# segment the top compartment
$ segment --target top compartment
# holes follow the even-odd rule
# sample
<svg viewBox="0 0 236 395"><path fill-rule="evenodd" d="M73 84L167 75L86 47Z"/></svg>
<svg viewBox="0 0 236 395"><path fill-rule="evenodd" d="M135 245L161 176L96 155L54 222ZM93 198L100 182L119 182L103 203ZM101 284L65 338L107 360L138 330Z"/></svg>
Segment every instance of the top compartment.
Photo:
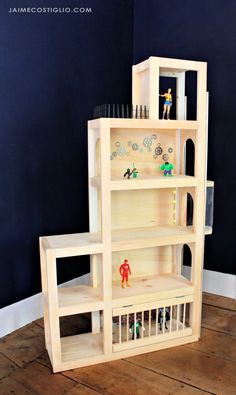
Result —
<svg viewBox="0 0 236 395"><path fill-rule="evenodd" d="M202 110L205 106L206 90L206 62L199 62L155 57L151 57L145 61L133 66L132 89L132 101L133 105L146 105L149 109L149 119L162 119L164 114L164 119L168 118L168 109L170 109L169 119L182 120L199 120L201 115ZM171 96L163 96L170 89ZM172 99L172 105L169 107L167 100ZM165 115L163 112L165 103L167 104Z"/></svg>

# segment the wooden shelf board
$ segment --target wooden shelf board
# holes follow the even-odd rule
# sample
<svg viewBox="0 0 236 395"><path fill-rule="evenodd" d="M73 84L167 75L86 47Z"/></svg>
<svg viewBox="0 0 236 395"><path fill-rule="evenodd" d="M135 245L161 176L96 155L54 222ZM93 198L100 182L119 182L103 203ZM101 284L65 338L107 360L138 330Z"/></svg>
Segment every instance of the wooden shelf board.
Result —
<svg viewBox="0 0 236 395"><path fill-rule="evenodd" d="M73 314L91 311L97 311L103 309L103 305L101 292L97 289L87 285L77 285L79 286L67 287L59 287L58 290L59 314L60 316Z"/></svg>
<svg viewBox="0 0 236 395"><path fill-rule="evenodd" d="M61 342L62 362L69 362L77 361L81 359L100 355L104 355L103 348L103 333L86 333L84 334L78 335L61 338Z"/></svg>
<svg viewBox="0 0 236 395"><path fill-rule="evenodd" d="M153 129L158 130L156 129L165 130L176 130L180 129L187 130L197 130L198 126L198 122L197 121L175 120L163 120L141 119L130 119L114 118L110 118L110 127L113 128L128 128L149 129Z"/></svg>
<svg viewBox="0 0 236 395"><path fill-rule="evenodd" d="M171 177L157 176L144 176L137 179L125 179L121 177L117 178L112 178L110 182L110 188L112 191L127 190L147 189L164 188L189 187L196 187L198 182L196 177L181 175L175 175ZM91 177L90 179L91 185L99 189L101 185L101 177Z"/></svg>
<svg viewBox="0 0 236 395"><path fill-rule="evenodd" d="M179 297L185 295L189 295L193 294L194 288L191 282L182 276L175 273L170 273L164 274L150 276L134 278L130 277L130 282L131 287L121 288L121 281L117 281L113 282L113 307L115 307L127 304L133 304L140 303L148 301L166 299L164 298Z"/></svg>
<svg viewBox="0 0 236 395"><path fill-rule="evenodd" d="M196 237L195 233L193 231L193 227L184 227L178 226L172 225L174 226L151 227L133 228L129 229L113 230L112 233L112 251L119 251L132 249L139 248L146 248L155 246L172 245L190 242L194 242Z"/></svg>
<svg viewBox="0 0 236 395"><path fill-rule="evenodd" d="M80 233L76 234L69 234L53 236L43 237L41 238L43 246L44 246L45 250L53 250L56 257L65 257L90 254L101 253L102 251L101 235L98 233Z"/></svg>
<svg viewBox="0 0 236 395"><path fill-rule="evenodd" d="M183 130L198 130L198 122L190 120L163 120L147 119L125 118L96 118L98 119L88 121L89 128L97 128L102 127L102 121L104 120L109 121L110 128L125 128L148 129L153 129L157 130L158 129L162 131L169 130L175 131L180 129Z"/></svg>

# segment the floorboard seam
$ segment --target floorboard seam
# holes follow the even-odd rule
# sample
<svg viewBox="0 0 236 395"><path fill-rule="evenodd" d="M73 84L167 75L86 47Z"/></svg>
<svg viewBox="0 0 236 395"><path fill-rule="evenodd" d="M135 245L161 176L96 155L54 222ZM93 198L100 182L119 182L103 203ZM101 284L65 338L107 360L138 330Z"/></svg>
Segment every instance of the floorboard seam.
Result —
<svg viewBox="0 0 236 395"><path fill-rule="evenodd" d="M232 337L234 340L236 337L236 335L234 335L228 332L218 330L214 329L213 328L209 326L210 327L206 326L203 326L202 324L201 328L210 330L214 332L219 333Z"/></svg>
<svg viewBox="0 0 236 395"><path fill-rule="evenodd" d="M233 359L232 359L225 357L222 355L211 353L201 350L194 348L192 348L190 344L188 345L186 344L182 346L185 348L187 348L193 350L191 351L196 351L201 353L212 357L219 358L226 360L230 362L234 362L235 363L236 361Z"/></svg>
<svg viewBox="0 0 236 395"><path fill-rule="evenodd" d="M32 322L39 327L44 330L44 325L43 324L41 325L35 321Z"/></svg>
<svg viewBox="0 0 236 395"><path fill-rule="evenodd" d="M208 303L204 303L206 302L202 303L202 305L213 307L228 311L231 311L236 313L236 309L232 309L224 307L218 306Z"/></svg>
<svg viewBox="0 0 236 395"><path fill-rule="evenodd" d="M5 354L3 354L5 353L1 351L0 354L2 355L6 358L12 363L15 365L16 365L17 368L22 368L23 366L24 365L20 365L16 362L10 358Z"/></svg>
<svg viewBox="0 0 236 395"><path fill-rule="evenodd" d="M98 393L99 394L103 395L107 395L107 393L103 392L102 392L98 389L90 385L86 384L85 383L80 381L77 378L76 380L72 378L67 376L65 373L61 372L60 374L64 377L71 379L72 381L85 387Z"/></svg>
<svg viewBox="0 0 236 395"><path fill-rule="evenodd" d="M161 372L156 371L152 369L145 367L144 366L139 364L132 361L129 361L125 359L123 360L131 364L133 364L151 372L162 375L164 377L171 379L180 383L204 392L207 394L213 395L217 395L216 393L207 391L207 390L201 388L186 382L178 379L176 377L168 376L168 375Z"/></svg>

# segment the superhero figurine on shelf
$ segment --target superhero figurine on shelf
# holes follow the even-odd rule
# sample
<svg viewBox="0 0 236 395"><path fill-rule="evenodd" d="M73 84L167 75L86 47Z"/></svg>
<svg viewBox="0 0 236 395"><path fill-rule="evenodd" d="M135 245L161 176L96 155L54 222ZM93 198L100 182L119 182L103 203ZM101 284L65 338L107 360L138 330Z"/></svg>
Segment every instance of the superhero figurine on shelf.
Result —
<svg viewBox="0 0 236 395"><path fill-rule="evenodd" d="M158 316L158 320L160 331L162 331L163 323L165 324L165 329L168 330L168 328L166 322L170 320L170 312L168 307L166 307L164 311L164 308L160 308L159 311Z"/></svg>
<svg viewBox="0 0 236 395"><path fill-rule="evenodd" d="M132 322L130 325L129 330L131 334L132 332L132 340L134 340L135 338L135 332L136 334L136 339L138 339L139 339L140 335L140 329L144 331L145 331L145 329L142 325L141 320L140 318L135 321L137 322Z"/></svg>
<svg viewBox="0 0 236 395"><path fill-rule="evenodd" d="M165 119L165 115L167 111L167 120L169 120L170 109L172 105L172 101L171 88L169 88L167 92L161 95L158 95L165 98L164 104L163 113L162 119L164 120Z"/></svg>
<svg viewBox="0 0 236 395"><path fill-rule="evenodd" d="M131 170L128 168L127 168L126 172L124 173L124 177L125 179L127 177L129 180L132 174Z"/></svg>
<svg viewBox="0 0 236 395"><path fill-rule="evenodd" d="M161 167L160 165L160 170L163 170L164 171L163 175L166 176L172 176L172 170L174 169L174 165L168 162L165 162Z"/></svg>
<svg viewBox="0 0 236 395"><path fill-rule="evenodd" d="M133 162L133 169L131 172L130 168L127 168L126 172L124 174L124 179L126 176L129 180L130 179L132 175L134 177L132 178L137 178L138 176L138 172Z"/></svg>
<svg viewBox="0 0 236 395"><path fill-rule="evenodd" d="M129 264L127 259L125 259L123 264L120 265L119 271L122 278L122 288L124 288L124 281L126 281L126 283L127 287L131 287L130 286L128 282L128 278L130 274L131 276L131 272Z"/></svg>

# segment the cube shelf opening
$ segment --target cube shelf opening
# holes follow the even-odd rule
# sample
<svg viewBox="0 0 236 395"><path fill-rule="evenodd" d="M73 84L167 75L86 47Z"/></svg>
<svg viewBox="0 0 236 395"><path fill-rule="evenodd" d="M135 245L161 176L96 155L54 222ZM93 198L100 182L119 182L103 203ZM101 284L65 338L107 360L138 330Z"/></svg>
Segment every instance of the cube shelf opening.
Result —
<svg viewBox="0 0 236 395"><path fill-rule="evenodd" d="M62 362L72 362L78 359L88 358L104 354L103 317L103 311L94 311L60 318L60 331L61 353Z"/></svg>

